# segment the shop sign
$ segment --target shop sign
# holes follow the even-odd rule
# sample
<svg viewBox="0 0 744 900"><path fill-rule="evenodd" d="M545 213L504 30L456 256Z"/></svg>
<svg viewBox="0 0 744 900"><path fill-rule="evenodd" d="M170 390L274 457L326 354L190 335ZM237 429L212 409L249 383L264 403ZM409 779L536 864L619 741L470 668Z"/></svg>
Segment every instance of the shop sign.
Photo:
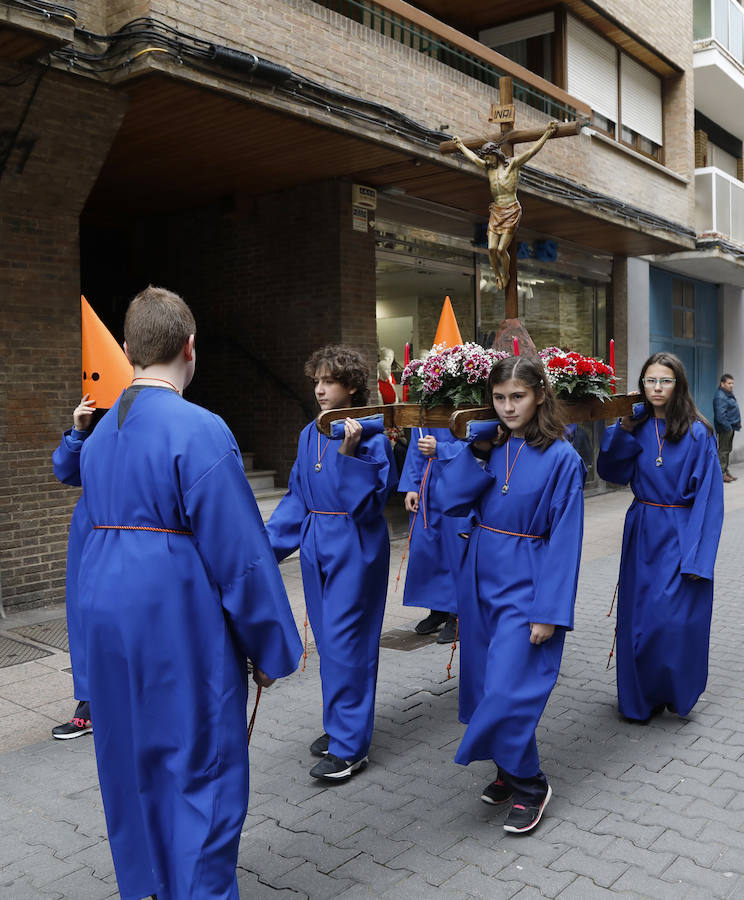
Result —
<svg viewBox="0 0 744 900"><path fill-rule="evenodd" d="M354 231L360 231L366 233L368 230L368 209L364 207L354 205L352 208L353 228Z"/></svg>

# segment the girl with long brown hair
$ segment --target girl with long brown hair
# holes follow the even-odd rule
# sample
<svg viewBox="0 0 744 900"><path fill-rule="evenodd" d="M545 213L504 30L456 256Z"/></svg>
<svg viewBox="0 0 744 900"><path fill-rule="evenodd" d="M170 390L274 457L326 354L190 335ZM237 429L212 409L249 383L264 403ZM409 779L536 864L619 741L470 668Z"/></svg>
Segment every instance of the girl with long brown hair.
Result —
<svg viewBox="0 0 744 900"><path fill-rule="evenodd" d="M626 719L644 724L666 709L684 716L691 710L705 687L708 669L708 651L713 595L713 572L723 517L722 476L711 426L695 406L682 362L673 353L654 353L643 366L638 380L644 407L634 416L625 416L606 430L597 464L598 474L608 482L630 485L635 497L626 516L619 580L617 620L617 683L619 711Z"/></svg>
<svg viewBox="0 0 744 900"><path fill-rule="evenodd" d="M551 388L541 361L522 356L506 358L495 365L489 377L489 394L501 428L490 440L478 440L445 465L439 483L439 502L449 515L461 515L474 508L478 520L470 538L459 599L461 651L459 717L468 726L454 761L493 760L498 767L497 778L484 789L480 799L494 806L513 801L503 829L517 835L531 831L539 822L552 791L541 769L534 732L558 674L566 631L573 627L573 612L582 542L584 463L565 439L560 405Z"/></svg>

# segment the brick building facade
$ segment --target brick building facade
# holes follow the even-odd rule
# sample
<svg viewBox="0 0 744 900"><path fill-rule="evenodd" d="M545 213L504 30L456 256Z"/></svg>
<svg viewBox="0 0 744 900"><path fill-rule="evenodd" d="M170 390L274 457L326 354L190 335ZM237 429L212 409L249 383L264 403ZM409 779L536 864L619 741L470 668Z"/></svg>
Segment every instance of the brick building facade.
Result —
<svg viewBox="0 0 744 900"><path fill-rule="evenodd" d="M337 340L355 344L376 361L380 228L353 229L352 186L372 185L383 198L411 201L401 234L445 233L450 215L460 245L473 255L467 228L485 220L489 192L479 172L462 158L441 156L437 142L448 134L479 135L498 90L483 80L484 67L533 87L549 112L587 110L583 103L483 47L470 75L456 52L471 53L478 29L467 17L484 5L462 2L455 21L438 0L415 4L342 2L331 9L312 0L254 0L250 2L145 0L78 0L44 18L31 2L0 0L0 354L0 576L6 608L62 599L67 522L78 492L54 482L49 457L79 397L79 296L81 288L118 339L128 298L150 281L180 291L196 312L199 372L188 397L222 413L243 447L286 480L299 429L314 412L312 393L301 363L318 344ZM663 74L664 157L656 162L603 135L551 141L531 165L521 189L527 234L564 243L578 273L582 258L601 254L606 271L599 319L591 324L599 348L615 336L620 377L626 377L628 257L694 249L694 145L690 0L673 0L662 22L643 2L576 2L569 11ZM544 127L550 117L532 102L516 101L517 127ZM523 3L504 3L499 14L504 21L521 17ZM422 52L421 34L441 48L436 54ZM555 4L530 2L530 11L555 8Z"/></svg>

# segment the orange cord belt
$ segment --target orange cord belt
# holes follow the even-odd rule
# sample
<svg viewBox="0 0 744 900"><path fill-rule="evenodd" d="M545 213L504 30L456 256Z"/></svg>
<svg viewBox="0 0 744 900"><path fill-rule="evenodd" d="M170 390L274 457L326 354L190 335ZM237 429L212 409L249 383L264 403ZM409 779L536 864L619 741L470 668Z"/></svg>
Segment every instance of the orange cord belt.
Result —
<svg viewBox="0 0 744 900"><path fill-rule="evenodd" d="M547 535L538 535L521 533L503 530L488 526L482 523L478 523L478 526L486 530L497 533L512 536L527 538L538 540L543 540L547 539Z"/></svg>
<svg viewBox="0 0 744 900"><path fill-rule="evenodd" d="M347 516L350 515L346 512L324 511L312 509L308 511L315 514L335 516Z"/></svg>
<svg viewBox="0 0 744 900"><path fill-rule="evenodd" d="M660 503L644 500L634 495L635 499L639 502L645 505L662 508L675 508L673 509L691 508L693 504L683 504L679 505L675 504L666 504Z"/></svg>
<svg viewBox="0 0 744 900"><path fill-rule="evenodd" d="M95 525L93 530L131 530L182 535L193 536L193 532L186 530L179 530L149 526L114 525Z"/></svg>

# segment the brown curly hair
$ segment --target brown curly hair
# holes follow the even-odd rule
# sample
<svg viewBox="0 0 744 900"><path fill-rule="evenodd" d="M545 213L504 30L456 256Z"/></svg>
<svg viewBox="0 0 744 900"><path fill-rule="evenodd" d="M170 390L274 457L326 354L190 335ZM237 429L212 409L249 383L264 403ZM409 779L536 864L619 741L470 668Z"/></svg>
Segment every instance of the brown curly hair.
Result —
<svg viewBox="0 0 744 900"><path fill-rule="evenodd" d="M369 398L369 367L362 354L348 346L331 344L316 350L306 362L304 369L305 375L313 379L320 368L327 368L334 380L338 382L348 389L355 389L352 399L352 406L366 406Z"/></svg>
<svg viewBox="0 0 744 900"><path fill-rule="evenodd" d="M527 425L524 432L527 443L531 446L544 450L556 440L564 439L565 427L563 404L557 397L547 377L541 360L526 356L511 356L496 362L489 375L487 401L493 407L493 388L511 379L518 381L533 390L538 398L542 392L544 400L538 407L534 417ZM502 424L501 432L495 443L499 446L505 443L511 433L509 428Z"/></svg>

